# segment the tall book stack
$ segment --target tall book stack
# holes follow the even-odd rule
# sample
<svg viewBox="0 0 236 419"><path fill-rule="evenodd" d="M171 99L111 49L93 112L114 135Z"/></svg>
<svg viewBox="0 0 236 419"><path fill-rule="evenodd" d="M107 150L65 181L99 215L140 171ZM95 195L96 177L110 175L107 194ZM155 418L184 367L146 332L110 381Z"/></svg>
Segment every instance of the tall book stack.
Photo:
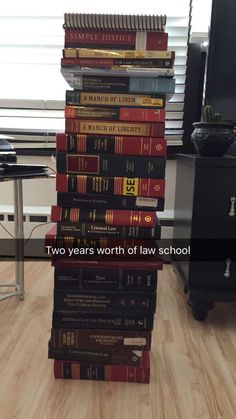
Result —
<svg viewBox="0 0 236 419"><path fill-rule="evenodd" d="M150 378L150 361L151 339L156 302L157 273L163 266L157 255L156 240L160 238L160 225L156 211L163 211L164 204L166 141L164 136L165 128L165 104L174 92L175 84L173 76L174 52L167 50L168 34L164 32L165 16L143 16L76 14L65 14L65 42L61 64L61 72L73 90L66 91L65 121L65 133L57 134L57 205L52 207L51 220L56 223L56 231L47 237L52 243L66 247L66 257L53 259L55 271L54 306L51 337L49 344L49 358L54 359L54 378L66 378L123 381L148 383Z"/></svg>

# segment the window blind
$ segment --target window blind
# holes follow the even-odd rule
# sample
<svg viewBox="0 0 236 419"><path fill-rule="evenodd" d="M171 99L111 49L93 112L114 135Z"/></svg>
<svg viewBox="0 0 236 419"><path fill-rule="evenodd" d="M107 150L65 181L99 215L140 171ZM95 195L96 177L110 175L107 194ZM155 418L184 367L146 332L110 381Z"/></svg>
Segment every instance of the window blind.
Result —
<svg viewBox="0 0 236 419"><path fill-rule="evenodd" d="M17 139L17 143L28 141L43 147L53 146L55 139L55 133L64 130L64 104L65 90L69 88L60 73L60 61L64 40L64 31L62 27L64 20L64 11L78 11L78 7L74 6L72 10L68 10L68 4L65 3L63 9L53 16L53 9L48 15L43 13L33 14L33 8L27 10L25 14L23 9L16 15L5 14L0 16L0 89L1 93L0 106L0 119L1 133L11 134ZM190 12L189 1L183 0L175 4L169 0L161 1L156 13L167 14L166 30L169 35L168 48L176 51L175 69L176 87L175 93L167 106L166 137L169 145L175 145L182 144L183 126L183 116L187 50L189 30ZM138 10L135 5L135 13L155 14L156 8L156 2L149 2L149 9L145 2L146 10ZM132 2L128 9L111 10L111 13L132 13ZM79 12L91 12L85 8ZM103 12L93 8L93 12Z"/></svg>

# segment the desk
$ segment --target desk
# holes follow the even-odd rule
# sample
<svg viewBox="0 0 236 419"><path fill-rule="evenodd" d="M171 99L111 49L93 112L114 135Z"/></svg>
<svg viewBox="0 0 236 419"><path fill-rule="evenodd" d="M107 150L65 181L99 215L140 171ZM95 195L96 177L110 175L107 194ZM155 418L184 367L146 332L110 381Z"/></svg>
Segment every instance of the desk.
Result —
<svg viewBox="0 0 236 419"><path fill-rule="evenodd" d="M14 177L0 177L0 182L4 181L8 181L12 180L14 183L14 228L15 248L15 279L10 282L5 281L0 283L0 287L8 288L9 287L15 290L7 293L0 293L0 301L9 298L18 296L19 300L24 300L24 243L23 210L23 191L22 182L24 179L41 178L50 178L55 176L45 173L45 175L41 174L33 174L24 176Z"/></svg>

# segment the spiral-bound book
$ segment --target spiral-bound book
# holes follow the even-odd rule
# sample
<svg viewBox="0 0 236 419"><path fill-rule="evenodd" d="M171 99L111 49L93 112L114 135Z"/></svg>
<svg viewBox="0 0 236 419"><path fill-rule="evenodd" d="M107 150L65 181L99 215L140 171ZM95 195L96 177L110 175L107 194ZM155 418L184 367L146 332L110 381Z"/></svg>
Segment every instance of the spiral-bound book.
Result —
<svg viewBox="0 0 236 419"><path fill-rule="evenodd" d="M76 13L64 13L64 29L101 30L106 30L113 31L111 30L134 31L164 31L165 26L166 22L166 16L160 15L129 15L117 14L113 15L109 14L98 14Z"/></svg>

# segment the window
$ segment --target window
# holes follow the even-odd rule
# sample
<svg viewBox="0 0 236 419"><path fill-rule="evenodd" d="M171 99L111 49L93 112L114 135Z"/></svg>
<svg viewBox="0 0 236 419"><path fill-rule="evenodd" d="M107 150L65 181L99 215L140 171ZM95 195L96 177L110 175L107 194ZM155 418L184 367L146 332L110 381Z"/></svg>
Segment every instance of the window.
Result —
<svg viewBox="0 0 236 419"><path fill-rule="evenodd" d="M1 5L0 24L0 124L2 133L14 134L17 139L37 142L45 148L55 142L55 133L64 130L64 102L65 90L69 88L60 73L60 61L64 40L64 32L62 27L64 19L64 12L111 13L125 13L146 14L167 14L166 30L169 34L169 48L176 51L175 71L176 77L176 93L167 107L166 137L169 145L182 143L182 130L186 64L187 47L189 31L190 7L189 0L179 0L175 3L171 0L160 0L157 5L156 1L151 0L143 2L138 2L122 0L113 4L107 0L101 0L96 3L92 0L88 0L78 9L78 2L74 0L51 2L44 0L35 3L27 0L13 4L5 2Z"/></svg>

